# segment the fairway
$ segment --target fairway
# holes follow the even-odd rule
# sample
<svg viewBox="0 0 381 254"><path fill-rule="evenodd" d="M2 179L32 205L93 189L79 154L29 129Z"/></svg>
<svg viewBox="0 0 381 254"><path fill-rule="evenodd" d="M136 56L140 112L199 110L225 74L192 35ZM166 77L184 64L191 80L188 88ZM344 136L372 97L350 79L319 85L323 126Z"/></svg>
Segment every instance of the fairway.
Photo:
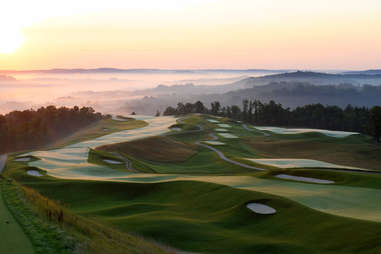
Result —
<svg viewBox="0 0 381 254"><path fill-rule="evenodd" d="M345 246L325 237L333 233L327 228L334 227L336 231L340 225L343 234L349 234L348 228L354 224L358 231L363 227L373 228L369 232L378 232L381 224L381 186L378 175L340 172L320 171L316 168L338 169L343 170L347 167L314 160L304 159L293 160L261 157L255 144L267 139L284 141L276 135L265 136L259 131L248 129L240 123L221 118L217 123L201 115L192 115L177 121L172 117L143 117L149 125L142 128L119 132L53 150L29 152L30 161L14 159L8 166L19 169L13 176L26 185L39 191L44 195L67 205L75 212L123 231L141 234L185 251L200 253L231 253L234 249L241 253L264 252L281 253L373 253L370 249L362 250L368 241L379 241L376 236L364 236L357 244ZM318 225L322 220L326 222L309 233L311 237L304 237L305 232L303 227L312 216ZM306 133L293 136L292 140L304 140L310 138L321 139L323 135ZM224 132L215 134L215 130L219 125L229 126L228 133ZM323 140L341 140L343 146L351 137L338 139L324 136ZM171 127L181 125L181 131L169 132ZM320 246L317 239L325 239L325 244ZM290 226L293 232L280 232ZM22 165L32 166L23 172ZM225 244L216 244L223 238ZM292 216L299 220L290 222ZM294 242L295 233L299 240ZM268 248L263 249L264 243Z"/></svg>

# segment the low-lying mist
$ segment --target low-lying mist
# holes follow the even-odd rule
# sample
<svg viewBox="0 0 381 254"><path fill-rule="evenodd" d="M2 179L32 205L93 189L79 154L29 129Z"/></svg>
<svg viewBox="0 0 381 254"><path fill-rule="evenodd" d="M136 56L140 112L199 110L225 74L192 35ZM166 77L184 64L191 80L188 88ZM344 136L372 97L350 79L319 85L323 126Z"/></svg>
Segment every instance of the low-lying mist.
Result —
<svg viewBox="0 0 381 254"><path fill-rule="evenodd" d="M15 80L9 78L0 80L0 113L3 114L15 110L20 110L34 108L47 105L66 106L91 106L96 110L105 113L120 113L120 109L128 100L141 98L151 94L137 91L156 87L161 84L169 86L186 84L203 85L209 85L214 86L234 82L246 77L247 73L216 73L196 72L194 73L88 73L48 73L25 73L7 74L7 77L13 77ZM249 75L256 76L265 74L256 72Z"/></svg>

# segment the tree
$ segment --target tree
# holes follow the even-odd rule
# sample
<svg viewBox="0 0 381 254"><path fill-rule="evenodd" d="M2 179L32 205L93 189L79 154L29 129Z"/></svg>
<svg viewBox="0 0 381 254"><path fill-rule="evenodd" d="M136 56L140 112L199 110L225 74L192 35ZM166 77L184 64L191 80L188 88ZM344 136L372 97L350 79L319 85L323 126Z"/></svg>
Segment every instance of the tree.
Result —
<svg viewBox="0 0 381 254"><path fill-rule="evenodd" d="M176 109L170 106L168 107L167 107L165 111L163 113L164 116L174 115L178 114L177 113Z"/></svg>
<svg viewBox="0 0 381 254"><path fill-rule="evenodd" d="M379 106L374 106L371 110L370 125L370 129L371 135L375 138L377 145L380 145L381 133L381 107Z"/></svg>
<svg viewBox="0 0 381 254"><path fill-rule="evenodd" d="M157 117L159 117L161 114L159 110L158 109L155 115Z"/></svg>
<svg viewBox="0 0 381 254"><path fill-rule="evenodd" d="M212 102L211 105L211 113L214 115L218 115L218 114L220 110L220 106L221 108L220 102L216 101L214 102Z"/></svg>
<svg viewBox="0 0 381 254"><path fill-rule="evenodd" d="M194 105L195 109L195 112L198 113L204 113L206 112L206 108L205 107L201 101L197 101Z"/></svg>

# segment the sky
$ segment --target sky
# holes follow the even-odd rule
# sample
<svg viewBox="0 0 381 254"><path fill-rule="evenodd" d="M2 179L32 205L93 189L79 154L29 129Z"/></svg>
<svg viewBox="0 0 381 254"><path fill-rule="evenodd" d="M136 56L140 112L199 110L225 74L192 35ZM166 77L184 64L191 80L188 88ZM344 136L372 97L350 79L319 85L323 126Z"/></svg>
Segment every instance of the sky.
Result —
<svg viewBox="0 0 381 254"><path fill-rule="evenodd" d="M375 0L224 0L110 0L106 1L94 0L67 0L63 1L49 0L13 0L2 3L0 17L0 69L96 68L101 67L136 68L166 68L175 69L198 68L237 68L296 69L370 69L381 68L381 0Z"/></svg>

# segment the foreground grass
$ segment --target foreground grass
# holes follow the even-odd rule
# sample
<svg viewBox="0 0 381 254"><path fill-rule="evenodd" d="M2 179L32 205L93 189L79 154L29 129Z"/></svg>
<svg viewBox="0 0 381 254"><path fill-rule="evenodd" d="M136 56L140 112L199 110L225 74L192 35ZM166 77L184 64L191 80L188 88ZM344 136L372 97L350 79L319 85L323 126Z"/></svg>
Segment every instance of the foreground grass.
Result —
<svg viewBox="0 0 381 254"><path fill-rule="evenodd" d="M23 188L14 183L5 180L1 180L1 191L5 204L11 212L13 216L23 229L18 234L14 234L10 231L5 233L1 241L5 241L4 236L9 236L14 238L4 242L0 246L6 249L12 246L16 247L13 251L11 250L6 252L1 251L1 253L33 253L37 254L54 253L60 254L77 253L77 248L79 244L75 239L56 224L43 219L26 201L26 197ZM16 241L17 243L13 245L12 242Z"/></svg>
<svg viewBox="0 0 381 254"><path fill-rule="evenodd" d="M377 253L381 251L380 247L381 224L345 218L321 213L285 199L262 193L233 189L229 187L210 183L192 182L177 182L153 184L139 184L73 181L57 181L39 180L32 182L23 182L28 186L37 190L43 195L63 203L72 211L90 219L124 232L134 232L166 243L183 250L205 253ZM262 202L277 209L277 214L268 216L254 214L245 207L246 203L253 201Z"/></svg>
<svg viewBox="0 0 381 254"><path fill-rule="evenodd" d="M2 190L8 205L30 239L33 245L34 253L57 253L61 254L70 253L87 253L134 254L147 253L145 254L157 253L168 254L175 252L169 248L135 235L121 232L92 220L87 219L74 213L68 209L60 205L61 201L53 201L31 188L14 183L3 181L2 186ZM19 180L33 182L34 178L29 176L24 176L23 178L15 177ZM57 182L51 178L47 177L42 181L51 182Z"/></svg>

